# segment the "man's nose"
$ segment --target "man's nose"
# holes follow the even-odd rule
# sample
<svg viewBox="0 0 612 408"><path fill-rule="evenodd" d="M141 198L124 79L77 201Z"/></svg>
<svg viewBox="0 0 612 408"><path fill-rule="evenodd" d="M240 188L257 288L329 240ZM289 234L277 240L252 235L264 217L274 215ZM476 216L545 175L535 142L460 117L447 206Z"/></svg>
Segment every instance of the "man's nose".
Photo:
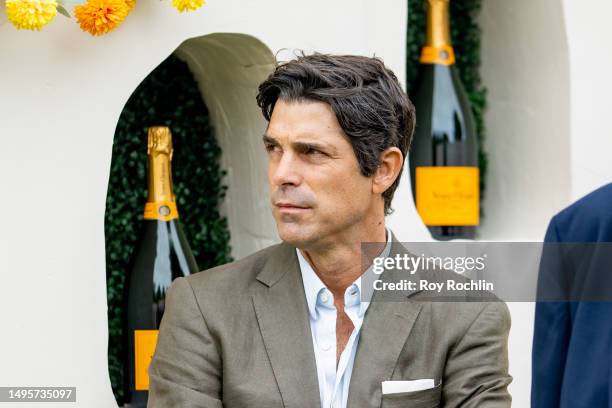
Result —
<svg viewBox="0 0 612 408"><path fill-rule="evenodd" d="M272 173L272 181L274 185L298 185L301 181L301 177L299 173L299 167L296 161L297 157L293 152L284 152L274 167Z"/></svg>

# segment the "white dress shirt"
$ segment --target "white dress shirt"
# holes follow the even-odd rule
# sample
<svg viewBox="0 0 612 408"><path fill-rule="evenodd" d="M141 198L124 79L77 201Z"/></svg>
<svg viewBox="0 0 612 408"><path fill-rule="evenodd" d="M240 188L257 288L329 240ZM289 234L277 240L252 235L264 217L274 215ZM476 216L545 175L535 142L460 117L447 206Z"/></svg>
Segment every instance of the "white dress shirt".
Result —
<svg viewBox="0 0 612 408"><path fill-rule="evenodd" d="M315 272L300 250L296 248L309 312L311 332L316 361L318 381L322 408L345 408L347 404L349 385L363 319L369 304L369 299L361 300L361 276L354 281L346 290L344 296L344 310L353 323L354 328L341 355L336 369L336 321L337 313L332 292L328 289ZM391 246L391 231L386 227L386 245L380 256L387 257ZM371 296L373 291L366 291Z"/></svg>

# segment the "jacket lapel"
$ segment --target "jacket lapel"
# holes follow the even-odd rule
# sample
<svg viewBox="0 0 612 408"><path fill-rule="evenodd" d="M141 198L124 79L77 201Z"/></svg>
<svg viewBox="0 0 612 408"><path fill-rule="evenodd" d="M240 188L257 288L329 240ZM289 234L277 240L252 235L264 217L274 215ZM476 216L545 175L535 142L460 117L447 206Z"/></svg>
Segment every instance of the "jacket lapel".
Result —
<svg viewBox="0 0 612 408"><path fill-rule="evenodd" d="M392 375L401 351L421 310L422 304L410 302L406 297L414 295L418 291L404 292L404 299L386 300L381 300L380 292L375 291L371 302L365 314L350 382L348 401L348 407L380 407L382 399L381 382L390 379ZM388 257L393 257L397 254L409 253L397 240L392 233L392 246ZM398 271L386 270L379 278L384 281L399 281Z"/></svg>
<svg viewBox="0 0 612 408"><path fill-rule="evenodd" d="M284 406L316 407L320 405L320 399L315 357L306 300L296 252L294 247L285 243L276 246L257 277L265 286L253 294L253 303L262 336L282 398Z"/></svg>
<svg viewBox="0 0 612 408"><path fill-rule="evenodd" d="M252 298L261 333L283 401L284 406L320 407L320 399L316 364L306 300L298 261L294 246L282 242L275 247L256 279L265 285L253 294ZM380 292L374 292L373 298L365 314L351 377L347 407L381 407L381 382L390 379L402 349L423 306L408 300L381 300ZM391 258L408 252L392 233ZM385 281L398 281L397 271L387 270L379 277ZM406 297L413 296L416 292L405 292Z"/></svg>

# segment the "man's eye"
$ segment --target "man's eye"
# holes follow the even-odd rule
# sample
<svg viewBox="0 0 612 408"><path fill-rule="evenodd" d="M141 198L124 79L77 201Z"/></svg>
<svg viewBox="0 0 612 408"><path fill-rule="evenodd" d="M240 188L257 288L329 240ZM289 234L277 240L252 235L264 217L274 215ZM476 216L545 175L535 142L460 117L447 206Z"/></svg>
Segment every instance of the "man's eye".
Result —
<svg viewBox="0 0 612 408"><path fill-rule="evenodd" d="M310 155L318 154L322 154L324 153L316 149L312 148L308 148L305 150L305 154Z"/></svg>
<svg viewBox="0 0 612 408"><path fill-rule="evenodd" d="M268 152L270 152L274 151L274 149L278 146L271 144L267 144L265 147Z"/></svg>

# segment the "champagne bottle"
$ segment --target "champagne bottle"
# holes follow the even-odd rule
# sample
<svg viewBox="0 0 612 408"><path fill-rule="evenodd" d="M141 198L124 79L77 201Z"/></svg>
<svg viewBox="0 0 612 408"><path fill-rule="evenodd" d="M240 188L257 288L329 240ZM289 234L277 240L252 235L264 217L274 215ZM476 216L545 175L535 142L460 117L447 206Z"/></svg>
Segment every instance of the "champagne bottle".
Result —
<svg viewBox="0 0 612 408"><path fill-rule="evenodd" d="M455 66L455 56L450 37L449 12L449 0L427 0L427 28L426 43L422 49L418 76L411 97L416 109L416 128L409 159L412 182L412 190L418 212L434 238L444 240L460 238L471 239L475 237L479 219L479 188L478 147L473 117L469 102Z"/></svg>
<svg viewBox="0 0 612 408"><path fill-rule="evenodd" d="M124 351L127 351L124 360L124 391L126 407L146 407L148 395L149 380L147 371L156 346L158 330L164 310L164 294L175 278L189 275L198 271L197 265L178 219L178 212L172 186L171 163L173 152L171 133L167 127L153 127L148 129L148 197L145 207L140 237L131 260L124 293Z"/></svg>

